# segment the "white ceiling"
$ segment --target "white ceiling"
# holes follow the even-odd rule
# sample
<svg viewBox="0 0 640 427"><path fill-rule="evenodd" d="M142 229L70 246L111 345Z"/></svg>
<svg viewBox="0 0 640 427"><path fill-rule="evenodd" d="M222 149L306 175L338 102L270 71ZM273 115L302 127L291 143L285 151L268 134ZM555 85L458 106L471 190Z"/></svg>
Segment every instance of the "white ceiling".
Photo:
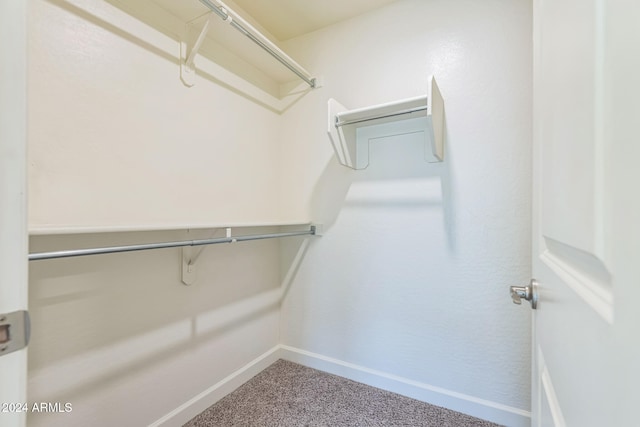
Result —
<svg viewBox="0 0 640 427"><path fill-rule="evenodd" d="M397 0L253 0L222 0L232 9L251 22L261 27L273 36L280 42L300 35L305 34L392 3ZM197 0L151 0L173 15L185 21L189 21L207 12L209 10Z"/></svg>
<svg viewBox="0 0 640 427"><path fill-rule="evenodd" d="M234 0L234 2L247 12L269 32L279 40L286 40L327 26L353 17L396 1L397 0L322 0L318 1L308 0Z"/></svg>

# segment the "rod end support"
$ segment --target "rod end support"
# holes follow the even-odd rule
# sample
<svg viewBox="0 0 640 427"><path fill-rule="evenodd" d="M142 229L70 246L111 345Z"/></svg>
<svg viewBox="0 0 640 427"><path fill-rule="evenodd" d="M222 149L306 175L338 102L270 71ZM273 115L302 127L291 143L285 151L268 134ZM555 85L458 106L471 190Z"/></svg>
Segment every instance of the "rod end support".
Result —
<svg viewBox="0 0 640 427"><path fill-rule="evenodd" d="M313 236L322 236L323 234L323 224L313 223L312 223L310 227Z"/></svg>

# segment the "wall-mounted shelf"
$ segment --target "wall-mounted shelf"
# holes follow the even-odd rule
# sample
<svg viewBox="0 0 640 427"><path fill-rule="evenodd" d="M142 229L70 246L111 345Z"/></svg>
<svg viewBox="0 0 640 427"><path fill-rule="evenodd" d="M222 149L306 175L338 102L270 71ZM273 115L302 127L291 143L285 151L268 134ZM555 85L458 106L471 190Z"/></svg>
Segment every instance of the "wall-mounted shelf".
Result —
<svg viewBox="0 0 640 427"><path fill-rule="evenodd" d="M425 161L432 162L441 162L444 158L444 102L434 78L430 80L430 94L359 109L348 110L332 98L328 102L328 134L332 142L337 157L341 164L357 170L366 168L369 163L369 141L374 139L419 132L425 132Z"/></svg>

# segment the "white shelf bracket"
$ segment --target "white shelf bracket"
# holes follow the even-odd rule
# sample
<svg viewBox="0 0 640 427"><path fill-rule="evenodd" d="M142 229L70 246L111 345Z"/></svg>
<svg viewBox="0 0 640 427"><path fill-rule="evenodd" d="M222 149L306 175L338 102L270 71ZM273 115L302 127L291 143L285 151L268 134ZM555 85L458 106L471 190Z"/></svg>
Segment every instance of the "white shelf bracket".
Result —
<svg viewBox="0 0 640 427"><path fill-rule="evenodd" d="M342 165L358 170L365 169L369 163L369 141L376 138L381 138L417 132L425 132L425 162L440 162L444 160L444 102L433 76L430 82L430 92L425 95L384 104L353 110L349 110L332 98L328 103L328 117L327 132L333 146L337 158Z"/></svg>
<svg viewBox="0 0 640 427"><path fill-rule="evenodd" d="M445 135L444 126L444 102L438 86L434 77L432 75L430 85L430 92L428 98L428 119L430 120L432 139L432 153L436 160L440 162L444 160L444 139Z"/></svg>
<svg viewBox="0 0 640 427"><path fill-rule="evenodd" d="M210 27L212 21L215 17L214 13L210 12L204 25L194 43L193 46L189 46L189 35L195 30L195 22L193 21L186 24L185 36L185 40L181 42L181 79L186 86L191 87L195 84L195 77L196 73L195 66L195 59L201 46L205 39ZM231 18L229 15L229 21Z"/></svg>
<svg viewBox="0 0 640 427"><path fill-rule="evenodd" d="M206 246L201 246L197 247L191 246L183 246L181 253L182 266L181 271L181 279L183 284L188 286L194 284L198 279L197 261L206 248Z"/></svg>
<svg viewBox="0 0 640 427"><path fill-rule="evenodd" d="M194 249L191 247L182 247L182 283L188 286L193 284L197 279L197 271L195 265L196 257L193 256Z"/></svg>
<svg viewBox="0 0 640 427"><path fill-rule="evenodd" d="M197 276L196 262L198 258L201 254L205 247L196 248L192 246L184 246L181 251L182 267L181 271L182 275L182 283L188 286L193 284L196 282L198 275ZM188 236L191 232L187 231Z"/></svg>

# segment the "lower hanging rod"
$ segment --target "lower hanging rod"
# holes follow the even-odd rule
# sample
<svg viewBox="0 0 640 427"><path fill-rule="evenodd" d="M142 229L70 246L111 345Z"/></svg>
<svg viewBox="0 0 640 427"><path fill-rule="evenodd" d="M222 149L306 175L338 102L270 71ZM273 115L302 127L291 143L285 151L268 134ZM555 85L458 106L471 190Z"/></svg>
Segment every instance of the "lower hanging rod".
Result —
<svg viewBox="0 0 640 427"><path fill-rule="evenodd" d="M192 246L199 246L226 243L232 243L244 241L310 235L316 235L316 230L315 226L311 226L309 230L289 232L255 235L248 235L232 237L203 239L169 242L142 244L107 247L84 249L66 250L50 252L33 253L28 256L29 261L72 257L105 254L137 251L159 249Z"/></svg>

